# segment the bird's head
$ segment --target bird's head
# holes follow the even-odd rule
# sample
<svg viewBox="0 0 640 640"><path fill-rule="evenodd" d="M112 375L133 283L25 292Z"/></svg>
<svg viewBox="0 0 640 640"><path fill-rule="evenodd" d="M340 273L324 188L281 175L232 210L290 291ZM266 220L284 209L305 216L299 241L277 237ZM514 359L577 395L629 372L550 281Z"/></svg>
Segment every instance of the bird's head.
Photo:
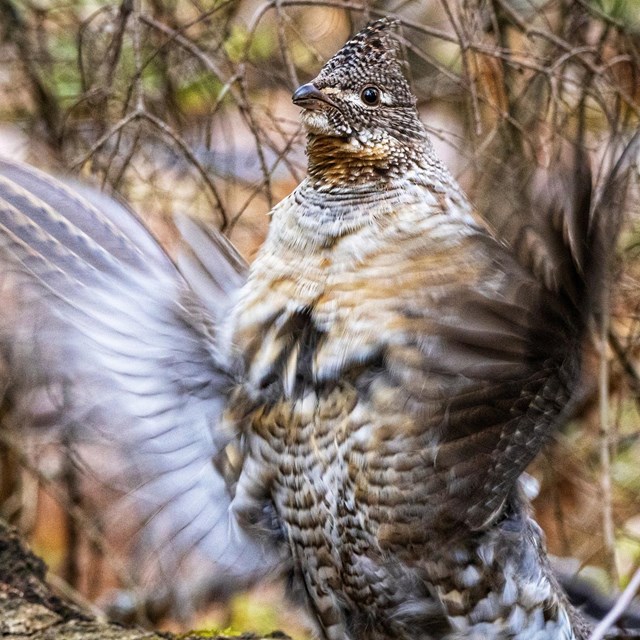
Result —
<svg viewBox="0 0 640 640"><path fill-rule="evenodd" d="M399 57L398 44L391 31L396 21L381 19L371 23L351 39L327 62L314 80L299 87L292 97L294 103L303 108L302 120L308 132L313 136L341 138L366 144L391 137L400 141L423 140L425 136L424 128L418 117L415 98L404 75Z"/></svg>

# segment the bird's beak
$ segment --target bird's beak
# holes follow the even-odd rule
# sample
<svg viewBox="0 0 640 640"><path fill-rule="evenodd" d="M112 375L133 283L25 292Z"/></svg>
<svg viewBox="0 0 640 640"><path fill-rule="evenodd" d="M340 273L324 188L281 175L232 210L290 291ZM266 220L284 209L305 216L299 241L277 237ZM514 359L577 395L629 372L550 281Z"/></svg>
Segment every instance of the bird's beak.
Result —
<svg viewBox="0 0 640 640"><path fill-rule="evenodd" d="M333 107L336 106L331 99L311 82L299 87L294 93L292 97L293 103L303 108L312 110L320 108L322 102Z"/></svg>

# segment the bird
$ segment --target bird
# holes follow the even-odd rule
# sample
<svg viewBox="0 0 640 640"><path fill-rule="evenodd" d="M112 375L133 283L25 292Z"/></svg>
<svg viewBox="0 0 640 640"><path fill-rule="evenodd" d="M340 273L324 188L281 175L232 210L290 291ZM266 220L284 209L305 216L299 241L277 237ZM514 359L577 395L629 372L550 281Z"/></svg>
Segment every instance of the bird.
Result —
<svg viewBox="0 0 640 640"><path fill-rule="evenodd" d="M517 213L498 230L483 220L434 150L405 75L395 22L385 18L369 23L293 94L307 137L308 171L301 183L273 209L266 241L249 267L220 232L184 216L176 220L182 239L173 261L125 205L96 191L58 180L20 163L0 159L1 348L8 372L6 421L18 426L46 424L103 453L95 467L106 467L140 515L140 546L156 549L151 561L160 577L186 571L188 579L173 587L182 603L211 592L220 574L238 585L285 575L324 640L587 639L589 626L569 603L550 569L543 534L533 517L521 478L528 464L573 413L580 386L583 344L600 309L612 236L605 220L621 203L613 187L596 203L587 162L578 150L568 190L547 193L547 209Z"/></svg>

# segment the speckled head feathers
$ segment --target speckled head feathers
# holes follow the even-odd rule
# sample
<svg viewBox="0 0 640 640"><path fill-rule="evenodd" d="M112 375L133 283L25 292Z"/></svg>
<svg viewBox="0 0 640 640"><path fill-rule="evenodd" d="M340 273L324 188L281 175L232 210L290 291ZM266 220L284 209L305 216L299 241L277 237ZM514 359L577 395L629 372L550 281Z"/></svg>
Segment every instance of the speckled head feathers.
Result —
<svg viewBox="0 0 640 640"><path fill-rule="evenodd" d="M424 142L426 135L416 110L416 100L404 75L398 42L392 31L397 21L384 18L371 23L353 37L327 62L313 81L299 88L293 96L294 102L305 109L303 113L303 121L311 135L347 138L370 146L378 142L388 145L392 139L400 143Z"/></svg>
<svg viewBox="0 0 640 640"><path fill-rule="evenodd" d="M392 30L399 22L384 18L369 24L352 38L327 62L314 82L318 88L330 87L338 85L342 87L356 87L363 81L379 84L391 90L398 106L415 106L415 99L404 76L400 60L399 46Z"/></svg>

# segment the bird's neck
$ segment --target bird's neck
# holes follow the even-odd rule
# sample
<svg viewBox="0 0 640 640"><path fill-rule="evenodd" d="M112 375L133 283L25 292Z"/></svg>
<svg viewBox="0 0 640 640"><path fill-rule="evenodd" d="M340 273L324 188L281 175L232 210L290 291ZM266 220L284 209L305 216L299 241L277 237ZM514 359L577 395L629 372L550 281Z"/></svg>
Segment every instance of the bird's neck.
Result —
<svg viewBox="0 0 640 640"><path fill-rule="evenodd" d="M348 139L310 134L308 140L309 169L308 176L289 197L273 210L272 235L282 241L278 229L295 229L296 245L305 237L312 244L322 245L371 225L380 228L386 224L399 224L416 231L421 225L430 226L434 218L446 212L446 224L474 225L470 215L471 207L455 180L439 160L427 138L413 141Z"/></svg>
<svg viewBox="0 0 640 640"><path fill-rule="evenodd" d="M368 185L373 189L378 190L384 189L386 184L406 174L411 168L420 164L431 150L427 139L418 139L410 142L397 140L391 136L361 136L339 137L309 133L307 142L308 166L308 174L310 181L320 186L339 188L347 191L354 188L360 191Z"/></svg>

